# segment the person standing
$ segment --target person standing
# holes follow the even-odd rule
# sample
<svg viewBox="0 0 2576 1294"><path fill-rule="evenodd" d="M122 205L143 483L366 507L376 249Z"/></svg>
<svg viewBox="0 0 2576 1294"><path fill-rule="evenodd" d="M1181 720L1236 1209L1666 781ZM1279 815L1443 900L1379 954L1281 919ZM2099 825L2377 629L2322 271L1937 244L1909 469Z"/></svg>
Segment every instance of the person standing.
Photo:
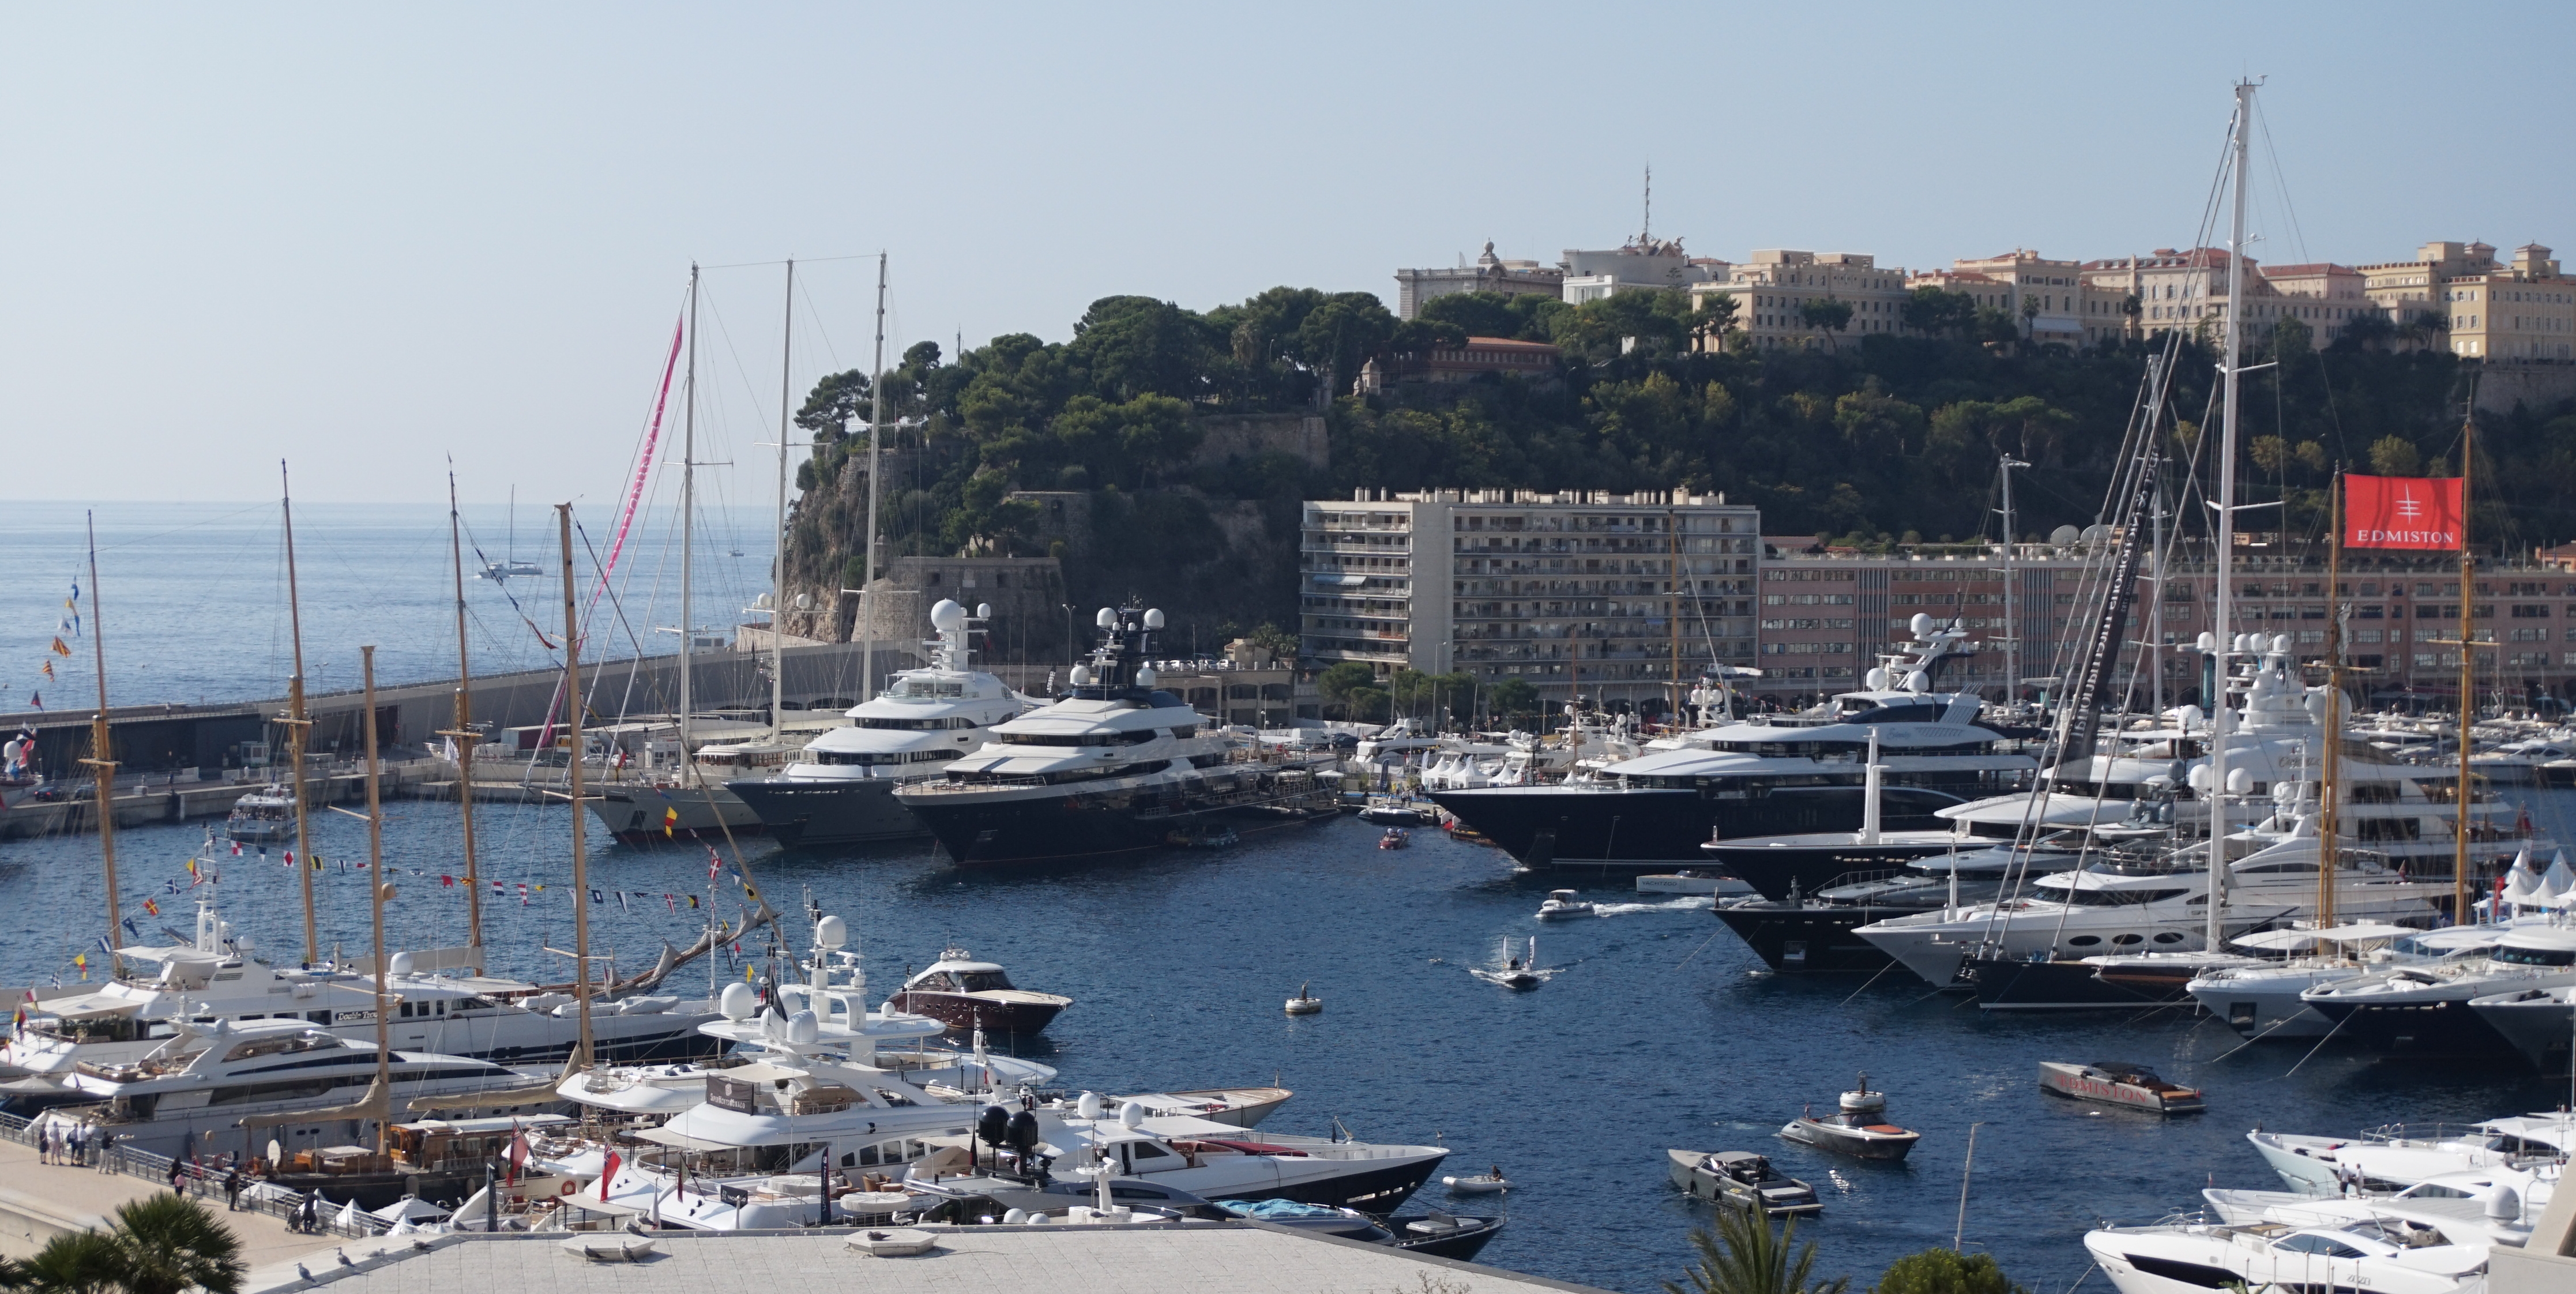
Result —
<svg viewBox="0 0 2576 1294"><path fill-rule="evenodd" d="M186 1162L174 1156L171 1162L168 1178L169 1183L174 1195L184 1195L183 1175L186 1168Z"/></svg>
<svg viewBox="0 0 2576 1294"><path fill-rule="evenodd" d="M243 1189L243 1176L237 1164L228 1170L224 1179L223 1185L227 1200L228 1211L238 1211L240 1195Z"/></svg>

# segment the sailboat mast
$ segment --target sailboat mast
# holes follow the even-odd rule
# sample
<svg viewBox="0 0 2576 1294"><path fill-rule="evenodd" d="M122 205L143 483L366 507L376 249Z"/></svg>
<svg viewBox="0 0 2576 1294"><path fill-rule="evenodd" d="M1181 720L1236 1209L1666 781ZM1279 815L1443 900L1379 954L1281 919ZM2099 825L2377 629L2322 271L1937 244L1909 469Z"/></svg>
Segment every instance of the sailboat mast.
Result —
<svg viewBox="0 0 2576 1294"><path fill-rule="evenodd" d="M310 842L306 755L311 725L306 708L304 663L301 649L300 606L292 525L291 498L286 463L281 459L281 505L289 591L293 672L290 678L288 720L299 877L306 942L305 965L318 964L318 934L312 884L313 863Z"/></svg>
<svg viewBox="0 0 2576 1294"><path fill-rule="evenodd" d="M365 745L373 957L374 1007L377 1040L375 1092L388 1092L390 1058L388 972L385 944L385 905L392 888L384 879L382 840L377 717L373 664L374 644L361 645L364 705L363 730ZM377 1153L386 1153L390 1118L382 1111L377 1120Z"/></svg>
<svg viewBox="0 0 2576 1294"><path fill-rule="evenodd" d="M694 781L694 762L689 739L693 704L693 656L694 634L692 590L693 551L695 378L699 268L693 262L690 273L687 374L684 383L684 443L681 505L682 517L678 742L683 785ZM570 557L567 539L565 561L569 570Z"/></svg>
<svg viewBox="0 0 2576 1294"><path fill-rule="evenodd" d="M869 441L867 533L863 550L863 574L860 602L859 628L862 638L862 701L874 699L872 592L878 528L878 507L880 495L880 450L884 408L883 391L885 335L885 301L887 289L887 255L881 251L876 314L875 352L871 376L871 401Z"/></svg>
<svg viewBox="0 0 2576 1294"><path fill-rule="evenodd" d="M1667 518L1670 599L1668 605L1668 624L1672 698L1667 722L1678 726L1683 706L1681 675L1682 664L1679 628L1683 584L1679 540L1679 527L1677 513L1668 511Z"/></svg>
<svg viewBox="0 0 2576 1294"><path fill-rule="evenodd" d="M2233 643L2232 564L2239 429L2240 330L2243 316L2243 282L2250 116L2255 83L2242 81L2235 86L2236 105L2231 142L2232 217L2228 250L2226 310L2224 320L2222 437L2214 562L2216 583L2214 644L2221 653L2211 705L2210 864L2205 946L2214 951L2222 946L2227 861L2225 855L2228 760L2227 740L2233 719L2226 702L2228 649Z"/></svg>
<svg viewBox="0 0 2576 1294"><path fill-rule="evenodd" d="M90 622L99 705L93 725L91 758L82 762L95 766L97 782L95 801L105 885L110 975L116 974L121 963L112 950L120 944L121 920L114 845L113 790L115 768L109 727L109 708L103 642L103 620L96 560L94 513L86 514L88 530L88 563L91 593Z"/></svg>
<svg viewBox="0 0 2576 1294"><path fill-rule="evenodd" d="M583 739L579 662L580 637L575 592L570 503L558 505L566 659L566 694L572 698L568 729L570 742L569 775L575 939L575 991L579 1020L579 1049L574 1061L576 1070L590 1069L594 1056L590 990L587 915L588 896L585 836Z"/></svg>
<svg viewBox="0 0 2576 1294"><path fill-rule="evenodd" d="M776 517L770 616L772 693L770 713L773 736L783 731L783 692L784 554L785 544L788 446L791 421L793 300L794 296L794 261L786 262L786 301L782 331L782 359L780 440L778 449Z"/></svg>
<svg viewBox="0 0 2576 1294"><path fill-rule="evenodd" d="M450 472L451 546L454 579L458 666L458 679L454 707L454 730L444 734L458 745L458 800L460 812L464 871L469 922L468 947L475 950L477 969L481 967L482 930L480 909L481 897L473 816L474 790L472 759L476 738L471 718L470 687L471 682L464 586L462 581L461 526L454 475Z"/></svg>
<svg viewBox="0 0 2576 1294"><path fill-rule="evenodd" d="M2473 798L2471 784L2471 735L2474 704L2474 641L2472 622L2474 611L2474 560L2469 541L2469 511L2472 485L2474 402L2463 422L2461 453L2461 500L2458 710L2458 786L2456 799L2454 924L2466 923L2470 909L2469 841Z"/></svg>
<svg viewBox="0 0 2576 1294"><path fill-rule="evenodd" d="M2343 527L2343 480L2339 472L2331 484L2326 641L2326 691L2321 734L2322 749L2319 824L2319 883L2316 923L2319 930L2336 924L2335 905L2340 859L2339 795L2341 747L2342 657L2342 604L2339 578Z"/></svg>

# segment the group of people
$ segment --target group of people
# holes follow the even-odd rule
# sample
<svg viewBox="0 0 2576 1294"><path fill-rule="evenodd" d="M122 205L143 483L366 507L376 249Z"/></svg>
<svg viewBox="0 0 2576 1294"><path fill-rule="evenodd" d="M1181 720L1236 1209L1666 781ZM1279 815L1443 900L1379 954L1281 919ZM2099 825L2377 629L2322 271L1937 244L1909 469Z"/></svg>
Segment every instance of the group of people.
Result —
<svg viewBox="0 0 2576 1294"><path fill-rule="evenodd" d="M41 1162L51 1165L95 1167L105 1172L110 1162L109 1153L114 1144L114 1134L83 1123L68 1126L50 1122L39 1126L38 1145Z"/></svg>

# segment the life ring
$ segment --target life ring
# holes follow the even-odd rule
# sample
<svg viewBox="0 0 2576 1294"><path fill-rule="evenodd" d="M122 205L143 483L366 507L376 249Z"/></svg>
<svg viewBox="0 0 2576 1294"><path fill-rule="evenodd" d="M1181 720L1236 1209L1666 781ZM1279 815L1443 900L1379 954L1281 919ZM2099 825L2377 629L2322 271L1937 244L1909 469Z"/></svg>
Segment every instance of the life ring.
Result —
<svg viewBox="0 0 2576 1294"><path fill-rule="evenodd" d="M562 1196L572 1196L578 1189L578 1184L567 1179L562 1184L558 1194Z"/></svg>

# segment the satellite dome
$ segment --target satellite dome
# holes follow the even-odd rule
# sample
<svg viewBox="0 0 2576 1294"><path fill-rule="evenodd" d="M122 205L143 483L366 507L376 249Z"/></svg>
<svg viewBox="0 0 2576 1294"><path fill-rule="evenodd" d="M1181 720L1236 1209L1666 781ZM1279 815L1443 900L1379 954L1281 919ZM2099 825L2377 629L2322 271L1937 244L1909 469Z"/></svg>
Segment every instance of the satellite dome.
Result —
<svg viewBox="0 0 2576 1294"><path fill-rule="evenodd" d="M2069 525L2061 525L2051 532L2049 543L2055 546L2066 547L2075 544L2082 536L2075 526Z"/></svg>
<svg viewBox="0 0 2576 1294"><path fill-rule="evenodd" d="M1105 630L1114 629L1118 626L1118 617L1114 609L1103 607L1098 610L1095 617L1095 626Z"/></svg>
<svg viewBox="0 0 2576 1294"><path fill-rule="evenodd" d="M1143 622L1145 628L1149 630L1159 630L1165 627L1166 621L1164 614L1158 609L1149 609L1144 613Z"/></svg>
<svg viewBox="0 0 2576 1294"><path fill-rule="evenodd" d="M821 918L816 925L814 939L816 946L829 949L838 949L847 943L847 927L844 919L836 915L828 915Z"/></svg>
<svg viewBox="0 0 2576 1294"><path fill-rule="evenodd" d="M965 608L953 600L943 599L933 606L930 615L933 626L941 632L953 632L964 627L966 616Z"/></svg>

